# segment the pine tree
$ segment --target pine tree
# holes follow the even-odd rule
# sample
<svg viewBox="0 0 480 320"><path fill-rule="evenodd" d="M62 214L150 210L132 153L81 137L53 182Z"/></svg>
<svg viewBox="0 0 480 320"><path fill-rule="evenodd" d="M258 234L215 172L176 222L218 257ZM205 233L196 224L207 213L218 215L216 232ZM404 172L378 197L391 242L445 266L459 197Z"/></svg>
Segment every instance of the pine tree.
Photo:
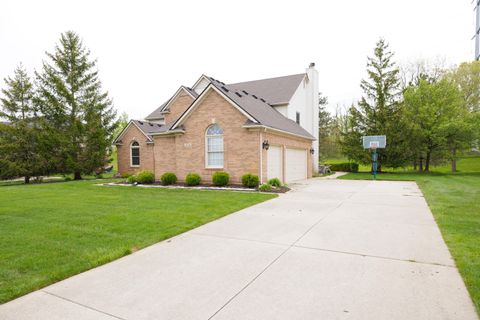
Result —
<svg viewBox="0 0 480 320"><path fill-rule="evenodd" d="M25 183L29 183L31 177L40 174L44 171L43 161L40 153L39 144L39 130L37 126L37 113L32 103L34 93L33 86L23 66L21 65L15 69L13 78L9 77L5 79L6 88L2 90L3 97L0 100L1 103L0 116L8 122L0 127L0 178L9 178L23 176L25 180Z"/></svg>
<svg viewBox="0 0 480 320"><path fill-rule="evenodd" d="M406 145L408 140L403 131L402 110L400 101L401 95L399 75L399 70L393 60L393 55L384 39L380 39L376 45L373 57L368 57L367 69L368 79L363 79L360 85L365 94L360 100L357 106L352 106L349 110L349 129L343 133L342 150L349 158L364 163L368 163L370 158L369 154L362 150L361 137L365 135L387 135L387 149L378 149L378 168L380 172L381 165L396 167L403 165L407 159L406 154Z"/></svg>
<svg viewBox="0 0 480 320"><path fill-rule="evenodd" d="M38 85L38 96L37 103L44 116L44 129L48 131L55 158L58 159L57 170L62 173L73 173L76 180L81 179L81 175L91 173L108 163L107 155L112 141L112 134L116 126L116 113L113 108L112 102L107 93L103 92L96 68L96 61L90 59L90 51L86 49L78 35L71 31L62 34L54 53L47 53L50 62L44 62L42 71L35 73Z"/></svg>

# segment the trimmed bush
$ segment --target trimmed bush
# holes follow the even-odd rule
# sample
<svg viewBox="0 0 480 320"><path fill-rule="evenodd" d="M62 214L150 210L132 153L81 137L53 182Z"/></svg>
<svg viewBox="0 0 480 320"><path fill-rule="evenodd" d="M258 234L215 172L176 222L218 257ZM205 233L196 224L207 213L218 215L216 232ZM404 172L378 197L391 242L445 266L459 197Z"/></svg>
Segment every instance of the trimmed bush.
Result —
<svg viewBox="0 0 480 320"><path fill-rule="evenodd" d="M165 172L161 177L161 181L163 185L171 185L176 183L177 181L177 177L174 173L170 172Z"/></svg>
<svg viewBox="0 0 480 320"><path fill-rule="evenodd" d="M359 164L358 163L354 163L346 162L344 163L328 164L330 168L331 171L354 172L358 172L359 166Z"/></svg>
<svg viewBox="0 0 480 320"><path fill-rule="evenodd" d="M150 171L144 170L146 171L141 171L137 176L137 182L143 184L151 184L155 182L155 180L154 173Z"/></svg>
<svg viewBox="0 0 480 320"><path fill-rule="evenodd" d="M273 178L269 180L268 179L268 184L269 184L274 187L281 187L282 185L281 181L277 178Z"/></svg>
<svg viewBox="0 0 480 320"><path fill-rule="evenodd" d="M137 182L137 177L134 175L130 175L126 180L127 183L132 184L136 182Z"/></svg>
<svg viewBox="0 0 480 320"><path fill-rule="evenodd" d="M259 186L259 191L266 192L271 191L272 187L270 184L266 183L267 184L263 184Z"/></svg>
<svg viewBox="0 0 480 320"><path fill-rule="evenodd" d="M259 184L259 177L255 175L248 173L242 176L242 185L248 188L256 188Z"/></svg>
<svg viewBox="0 0 480 320"><path fill-rule="evenodd" d="M186 184L189 186L195 186L200 184L201 180L201 178L199 174L195 173L188 173L185 179Z"/></svg>
<svg viewBox="0 0 480 320"><path fill-rule="evenodd" d="M219 172L215 172L212 176L212 181L215 186L219 186L219 187L228 185L229 179L229 175L227 172L221 171L217 171Z"/></svg>

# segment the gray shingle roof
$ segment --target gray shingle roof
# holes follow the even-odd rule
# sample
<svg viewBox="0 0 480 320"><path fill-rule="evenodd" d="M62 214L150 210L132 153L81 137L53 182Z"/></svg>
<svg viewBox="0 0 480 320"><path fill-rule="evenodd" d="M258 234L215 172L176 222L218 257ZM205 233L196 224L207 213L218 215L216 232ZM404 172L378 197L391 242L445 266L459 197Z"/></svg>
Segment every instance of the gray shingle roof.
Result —
<svg viewBox="0 0 480 320"><path fill-rule="evenodd" d="M288 103L303 79L307 75L304 73L273 78L257 80L239 83L228 84L228 87L235 91L240 91L244 90L250 94L254 94L259 97L263 98L272 105L275 105Z"/></svg>
<svg viewBox="0 0 480 320"><path fill-rule="evenodd" d="M232 84L228 85L216 79L206 76L215 87L241 108L261 125L284 131L310 139L315 139L311 134L293 120L289 119L276 110L272 105L284 104L289 102L294 93L304 78L306 73L293 75ZM148 135L158 133L166 132L172 128L176 121L163 125L153 124L147 121L141 121L135 120L136 124ZM161 111L170 100L168 100L148 116L146 120L161 118ZM198 95L191 88L184 87L197 99ZM246 125L256 125L252 121L247 121Z"/></svg>
<svg viewBox="0 0 480 320"><path fill-rule="evenodd" d="M244 92L232 90L232 87L212 78L210 78L212 84L224 94L232 100L246 112L259 122L260 125L264 125L273 128L309 138L311 139L315 139L311 134L293 120L289 119L283 115L273 107L269 105L267 100L263 100L259 97L255 98L252 94L245 94Z"/></svg>
<svg viewBox="0 0 480 320"><path fill-rule="evenodd" d="M137 120L132 120L146 135L150 135L153 133L158 133L167 131L169 129L169 125L163 125L147 121Z"/></svg>

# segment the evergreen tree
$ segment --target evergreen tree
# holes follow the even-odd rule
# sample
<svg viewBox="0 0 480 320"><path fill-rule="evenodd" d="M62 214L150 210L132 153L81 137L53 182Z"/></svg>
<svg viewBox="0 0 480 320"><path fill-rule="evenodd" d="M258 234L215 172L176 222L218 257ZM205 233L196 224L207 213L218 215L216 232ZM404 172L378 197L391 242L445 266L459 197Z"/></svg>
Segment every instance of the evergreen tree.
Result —
<svg viewBox="0 0 480 320"><path fill-rule="evenodd" d="M368 153L363 150L361 143L361 137L365 135L387 135L387 149L378 149L378 170L381 171L381 165L392 167L398 167L403 165L407 159L406 147L408 140L403 129L402 106L400 102L401 95L399 75L399 70L393 60L393 55L384 39L380 39L376 45L373 57L368 57L367 69L368 79L363 79L360 85L365 94L360 100L357 106L353 106L349 109L348 118L348 130L343 133L342 144L342 150L350 159L369 164L370 158Z"/></svg>
<svg viewBox="0 0 480 320"><path fill-rule="evenodd" d="M319 92L319 104L318 102L319 112L319 158L325 158L327 153L328 143L328 138L330 135L330 128L332 120L332 116L330 114L326 109L326 105L328 104L328 100L326 96L324 96Z"/></svg>
<svg viewBox="0 0 480 320"><path fill-rule="evenodd" d="M9 77L5 79L6 88L2 90L0 118L6 119L7 123L0 126L0 178L10 178L24 176L25 183L29 183L31 177L41 174L44 170L44 166L39 147L39 138L40 134L37 124L37 113L34 108L32 102L34 92L32 84L23 66L21 65L15 69L13 78Z"/></svg>
<svg viewBox="0 0 480 320"><path fill-rule="evenodd" d="M96 68L96 61L90 59L90 51L86 49L78 35L71 31L62 34L54 53L47 53L49 61L43 63L42 71L35 73L38 85L38 96L37 103L44 116L43 127L48 133L54 158L58 159L57 170L62 173L73 173L76 180L81 179L81 174L89 174L108 163L108 151L111 146L113 132L116 126L116 114L107 93L103 92Z"/></svg>

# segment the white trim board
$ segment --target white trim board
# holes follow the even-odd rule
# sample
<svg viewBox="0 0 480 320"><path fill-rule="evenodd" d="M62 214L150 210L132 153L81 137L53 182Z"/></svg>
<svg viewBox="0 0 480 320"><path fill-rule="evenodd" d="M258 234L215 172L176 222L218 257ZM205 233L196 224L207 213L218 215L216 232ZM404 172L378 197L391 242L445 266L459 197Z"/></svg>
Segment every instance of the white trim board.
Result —
<svg viewBox="0 0 480 320"><path fill-rule="evenodd" d="M134 120L130 120L130 121L128 124L115 139L114 138L113 144L117 144L118 140L120 140L124 135L127 131L129 127L133 124L147 139L147 141L153 142L152 141L152 139L136 124Z"/></svg>

